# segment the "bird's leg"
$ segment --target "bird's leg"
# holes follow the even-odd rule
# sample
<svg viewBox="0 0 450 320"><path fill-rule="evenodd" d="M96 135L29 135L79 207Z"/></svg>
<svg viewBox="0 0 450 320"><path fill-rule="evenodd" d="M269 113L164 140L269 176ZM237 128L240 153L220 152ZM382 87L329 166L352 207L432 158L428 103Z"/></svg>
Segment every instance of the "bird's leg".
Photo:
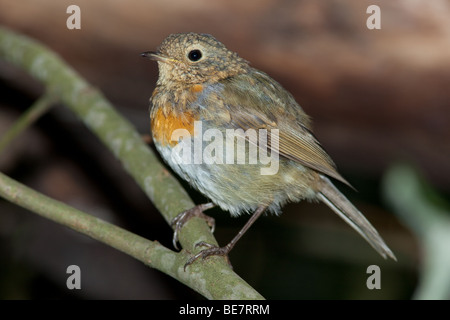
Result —
<svg viewBox="0 0 450 320"><path fill-rule="evenodd" d="M219 247L207 243L202 241L196 244L195 247L203 246L208 248L201 251L189 259L185 264L184 269L195 261L199 258L205 259L210 256L216 255L220 255L226 257L228 263L231 267L231 264L228 255L229 253L238 241L256 220L260 217L267 207L261 206L256 209L256 210L247 222L234 238L224 247Z"/></svg>
<svg viewBox="0 0 450 320"><path fill-rule="evenodd" d="M215 222L214 218L207 216L202 212L215 206L213 203L207 203L198 205L179 214L171 221L171 225L174 229L173 239L173 243L174 247L178 250L177 241L178 243L178 235L181 229L188 220L195 216L202 218L207 222L211 229L211 232L214 232L215 228Z"/></svg>

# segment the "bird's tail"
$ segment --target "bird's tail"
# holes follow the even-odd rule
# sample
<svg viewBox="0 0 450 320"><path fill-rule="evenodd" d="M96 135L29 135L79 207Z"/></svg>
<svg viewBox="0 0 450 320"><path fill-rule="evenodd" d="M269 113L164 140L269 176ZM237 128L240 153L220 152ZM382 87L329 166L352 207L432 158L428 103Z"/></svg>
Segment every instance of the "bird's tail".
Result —
<svg viewBox="0 0 450 320"><path fill-rule="evenodd" d="M381 237L377 231L357 208L337 189L327 177L321 175L321 183L320 190L318 195L320 200L322 201L344 220L353 228L385 259L389 257L396 261L397 261L396 257Z"/></svg>

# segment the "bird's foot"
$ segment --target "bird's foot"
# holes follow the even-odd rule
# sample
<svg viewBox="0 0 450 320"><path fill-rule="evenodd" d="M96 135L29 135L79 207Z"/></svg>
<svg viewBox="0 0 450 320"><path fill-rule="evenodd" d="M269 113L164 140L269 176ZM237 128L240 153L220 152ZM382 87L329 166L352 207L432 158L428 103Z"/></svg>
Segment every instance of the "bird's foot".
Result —
<svg viewBox="0 0 450 320"><path fill-rule="evenodd" d="M173 243L174 247L178 250L177 243L179 239L178 236L181 229L188 220L195 216L203 219L207 222L211 229L211 232L214 232L215 228L215 220L211 217L204 214L203 211L214 207L214 203L207 203L205 204L201 204L183 212L178 215L171 221L171 225L174 229L173 239Z"/></svg>
<svg viewBox="0 0 450 320"><path fill-rule="evenodd" d="M230 267L232 268L230 261L228 257L228 253L230 252L232 247L228 245L224 247L220 247L201 241L194 246L197 247L202 247L200 246L207 247L207 248L201 251L189 259L184 266L184 271L186 271L186 267L190 265L198 259L201 258L204 260L209 257L212 256L224 256L226 259Z"/></svg>

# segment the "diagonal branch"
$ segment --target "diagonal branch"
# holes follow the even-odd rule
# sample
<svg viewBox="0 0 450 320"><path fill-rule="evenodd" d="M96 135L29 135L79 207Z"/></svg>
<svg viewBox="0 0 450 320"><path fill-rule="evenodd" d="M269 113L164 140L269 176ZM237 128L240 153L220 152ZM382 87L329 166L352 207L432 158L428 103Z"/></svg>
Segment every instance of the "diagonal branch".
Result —
<svg viewBox="0 0 450 320"><path fill-rule="evenodd" d="M194 204L180 184L159 162L154 154L144 143L132 125L115 111L101 93L91 86L55 54L42 45L26 37L0 27L0 57L21 68L46 85L47 91L56 92L60 100L80 118L86 125L122 163L125 169L134 179L155 205L167 221L171 221L177 214L194 206ZM217 244L204 220L196 218L191 219L180 232L179 238L184 251L176 253L154 242L148 241L142 245L142 238L135 238L131 241L127 240L129 235L126 231L116 227L97 230L96 223L106 225L105 222L74 210L60 203L56 204L48 201L29 206L21 202L31 192L34 199L45 200L33 191L3 175L1 175L2 196L13 202L20 195L18 204L38 213L46 212L52 216L52 220L62 224L61 216L75 214L78 218L67 217L70 227L113 246L135 257L135 251L140 250L143 255L142 261L166 273L191 287L208 298L217 299L259 299L263 297L231 270L225 261L219 257L212 257L205 261L193 264L184 272L183 267L189 256L188 252L196 252L195 243L202 241ZM116 241L123 242L121 247ZM148 248L155 248L154 252ZM14 192L10 190L22 190Z"/></svg>

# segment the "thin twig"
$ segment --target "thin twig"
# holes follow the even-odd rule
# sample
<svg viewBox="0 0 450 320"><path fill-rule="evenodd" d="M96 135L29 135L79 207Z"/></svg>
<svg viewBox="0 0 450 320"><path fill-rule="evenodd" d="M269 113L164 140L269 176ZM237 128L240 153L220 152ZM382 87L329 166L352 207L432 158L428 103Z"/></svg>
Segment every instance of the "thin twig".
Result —
<svg viewBox="0 0 450 320"><path fill-rule="evenodd" d="M46 93L41 97L25 112L20 116L8 130L4 133L0 139L0 155L8 145L18 136L25 130L30 126L53 106L56 100L55 95L50 93Z"/></svg>

